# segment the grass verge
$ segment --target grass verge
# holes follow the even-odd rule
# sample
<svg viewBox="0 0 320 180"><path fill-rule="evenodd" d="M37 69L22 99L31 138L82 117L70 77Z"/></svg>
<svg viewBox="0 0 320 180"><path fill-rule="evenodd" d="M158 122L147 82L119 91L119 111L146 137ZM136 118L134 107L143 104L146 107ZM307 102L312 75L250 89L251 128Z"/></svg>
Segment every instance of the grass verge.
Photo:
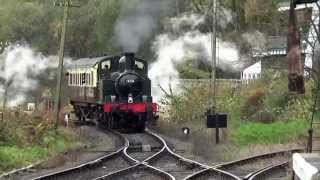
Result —
<svg viewBox="0 0 320 180"><path fill-rule="evenodd" d="M8 145L4 145L0 146L0 173L7 171L14 168L18 168L26 166L30 164L54 155L58 153L63 152L75 146L76 142L77 142L74 134L70 130L66 129L59 129L58 133L56 133L52 130L46 132L41 138L39 143L27 146L20 146L16 144Z"/></svg>
<svg viewBox="0 0 320 180"><path fill-rule="evenodd" d="M289 141L301 138L306 134L308 126L306 121L300 120L294 120L296 121L284 122L280 121L269 124L258 123L254 122L250 122L243 124L232 133L232 141L240 146L244 146L252 144L271 144L286 143Z"/></svg>

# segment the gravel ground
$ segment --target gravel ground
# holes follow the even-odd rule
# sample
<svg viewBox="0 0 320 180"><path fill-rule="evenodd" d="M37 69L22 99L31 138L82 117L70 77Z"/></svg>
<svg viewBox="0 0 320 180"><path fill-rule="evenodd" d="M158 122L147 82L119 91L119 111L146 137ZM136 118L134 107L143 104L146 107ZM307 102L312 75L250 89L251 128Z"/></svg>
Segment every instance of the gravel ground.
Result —
<svg viewBox="0 0 320 180"><path fill-rule="evenodd" d="M182 133L175 136L170 136L163 133L161 133L154 129L151 130L158 133L162 136L161 137L165 139L168 146L169 146L172 151L186 158L208 165L212 165L212 161L211 163L210 160L205 158L202 156L198 156L194 154L193 149L194 146L192 142L192 139L189 137L182 135Z"/></svg>
<svg viewBox="0 0 320 180"><path fill-rule="evenodd" d="M130 172L126 174L122 175L118 177L111 177L108 179L113 180L164 180L164 178L160 176L155 174L155 173L150 171L150 170L145 169L141 168L143 169L139 169L133 172Z"/></svg>
<svg viewBox="0 0 320 180"><path fill-rule="evenodd" d="M63 180L86 180L95 179L102 176L115 171L118 170L128 168L130 165L123 157L119 155L100 164L89 168L80 170L70 174L71 173L65 174L67 175L62 175L54 179Z"/></svg>
<svg viewBox="0 0 320 180"><path fill-rule="evenodd" d="M280 155L275 157L269 158L256 160L255 162L250 161L250 162L240 165L229 168L222 168L222 170L227 171L238 176L239 177L243 177L251 173L269 166L279 164L287 161L292 157L286 156L280 156Z"/></svg>
<svg viewBox="0 0 320 180"><path fill-rule="evenodd" d="M189 175L190 175L198 171L203 170L200 167L189 164L184 163L180 161L172 155L168 153L164 154L166 155L161 156L161 158L154 162L149 165L151 165L166 172L171 174L172 175L178 180L183 179Z"/></svg>
<svg viewBox="0 0 320 180"><path fill-rule="evenodd" d="M292 166L291 168L292 163L291 162L289 167L284 167L280 169L279 168L277 172L272 172L274 173L269 174L269 176L264 178L264 179L269 180L292 180Z"/></svg>
<svg viewBox="0 0 320 180"><path fill-rule="evenodd" d="M80 165L81 164L95 159L111 152L114 151L121 146L119 139L112 134L107 132L103 132L96 129L96 127L82 126L75 129L81 141L85 142L85 147L78 148L56 156L41 164L32 169L27 170L26 172L22 172L18 174L15 174L7 178L2 179L19 180L26 180L34 178L43 175Z"/></svg>
<svg viewBox="0 0 320 180"><path fill-rule="evenodd" d="M128 154L132 157L137 160L142 161L151 156L159 151L162 147L161 143L159 142L153 137L145 133L140 133L136 134L130 133L132 134L121 134L124 136L129 140L130 144L128 151Z"/></svg>
<svg viewBox="0 0 320 180"><path fill-rule="evenodd" d="M216 178L216 173L210 172L209 173L203 176L201 176L197 178L193 178L192 180L220 180L223 178L217 177Z"/></svg>

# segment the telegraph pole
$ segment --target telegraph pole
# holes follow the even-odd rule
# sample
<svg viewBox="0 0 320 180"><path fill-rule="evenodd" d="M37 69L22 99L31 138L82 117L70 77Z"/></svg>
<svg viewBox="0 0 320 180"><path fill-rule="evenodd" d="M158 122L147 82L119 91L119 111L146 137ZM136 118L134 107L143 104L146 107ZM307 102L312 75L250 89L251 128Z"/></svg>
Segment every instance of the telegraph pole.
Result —
<svg viewBox="0 0 320 180"><path fill-rule="evenodd" d="M66 35L67 24L68 20L69 10L70 7L80 7L77 5L72 5L70 0L63 0L63 2L57 2L57 1L53 4L56 6L64 7L63 22L62 30L61 35L60 43L59 56L59 61L57 78L57 82L56 93L54 110L55 112L55 128L57 131L58 126L60 109L61 97L61 88L63 73L63 64L64 54L64 50Z"/></svg>

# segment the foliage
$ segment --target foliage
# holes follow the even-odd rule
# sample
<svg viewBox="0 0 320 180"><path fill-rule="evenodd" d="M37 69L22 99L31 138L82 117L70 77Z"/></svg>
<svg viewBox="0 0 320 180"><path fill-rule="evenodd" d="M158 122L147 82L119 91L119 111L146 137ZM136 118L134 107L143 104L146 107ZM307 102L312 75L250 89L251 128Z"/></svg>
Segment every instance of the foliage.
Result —
<svg viewBox="0 0 320 180"><path fill-rule="evenodd" d="M167 106L167 113L170 117L170 121L179 123L184 122L203 122L206 113L209 107L210 102L209 93L209 84L207 81L195 80L196 81L186 82L178 87L182 88L177 91L169 93L167 92L165 97L162 100L162 105ZM234 83L230 81L217 81L218 86L216 95L222 98L217 99L218 109L224 111L228 111L236 113L234 114L240 113L235 111L234 107L238 107L240 100L235 94L235 90Z"/></svg>
<svg viewBox="0 0 320 180"><path fill-rule="evenodd" d="M203 70L198 67L195 67L192 63L192 61L187 61L187 62L176 65L176 67L179 72L179 77L183 79L208 79L210 76L210 72L207 70Z"/></svg>
<svg viewBox="0 0 320 180"><path fill-rule="evenodd" d="M62 152L72 147L74 139L74 135L66 131L60 130L58 134L53 131L46 131L42 137L39 143L27 146L22 148L20 144L14 145L10 145L0 146L0 172L3 171L18 167L21 167L55 154L58 152Z"/></svg>
<svg viewBox="0 0 320 180"><path fill-rule="evenodd" d="M131 1L121 0L110 0L106 1L102 0L91 1L79 0L81 8L71 8L68 28L68 32L66 48L66 54L72 57L79 57L99 54L109 52L114 53L120 50L114 39L114 28L118 18L121 18L125 12L141 5L142 0L135 0ZM58 50L59 40L62 25L61 23L63 11L61 7L53 7L53 0L0 0L1 5L0 12L0 21L2 25L0 28L0 41L4 42L8 41L12 43L19 42L25 42L31 44L35 48L46 54L56 54ZM262 0L248 0L242 1L230 0L220 1L221 12L229 11L228 15L221 15L220 20L226 21L231 14L233 20L225 27L220 27L219 30L223 38L240 43L243 42L239 33L253 30L258 30L262 32L274 35L281 30L280 26L279 13L277 10L277 5L281 0L266 1ZM180 0L175 0L175 3L171 1L172 5L166 9L156 22L158 25L153 36L145 42L139 51L142 57L150 57L150 47L155 35L163 31L165 22L165 17L189 12L193 12L208 15L208 11L211 6L211 0L190 0L186 1ZM206 26L200 31L210 31L211 26ZM207 18L208 24L210 24L211 18Z"/></svg>
<svg viewBox="0 0 320 180"><path fill-rule="evenodd" d="M293 140L293 138L298 138L306 134L306 130L310 119L313 102L312 89L315 84L311 81L306 81L306 95L292 95L288 93L287 86L287 78L284 74L268 72L272 75L263 75L263 78L253 83L247 84L241 84L230 81L218 81L216 95L216 108L218 112L224 112L228 113L228 132L233 132L230 139L237 143L247 145L244 143L248 140L248 144L257 143L273 143L284 142L288 140ZM202 127L205 121L205 113L209 106L210 99L208 95L208 84L200 81L191 85L186 84L180 89L179 93L173 94L164 98L164 102L169 106L167 112L170 120L176 124L193 124L197 128ZM292 139L287 136L281 136L287 133L292 134Z"/></svg>
<svg viewBox="0 0 320 180"><path fill-rule="evenodd" d="M47 116L39 114L29 115L19 112L4 112L4 120L1 124L0 138L0 144L11 145L15 144L21 147L27 146L31 144L39 144L42 138L46 132L52 128L52 122L46 119Z"/></svg>
<svg viewBox="0 0 320 180"><path fill-rule="evenodd" d="M163 99L162 104L164 104L169 106L168 112L170 117L170 121L175 122L192 121L198 121L204 118L204 114L206 110L207 102L207 96L202 95L204 94L203 88L205 90L205 86L197 84L192 84L188 87L186 86L182 87L184 92L180 94L167 94L166 98Z"/></svg>
<svg viewBox="0 0 320 180"><path fill-rule="evenodd" d="M265 92L263 90L259 89L255 90L253 90L248 97L243 107L242 106L243 112L243 118L250 118L252 115L261 110L263 103L265 95Z"/></svg>
<svg viewBox="0 0 320 180"><path fill-rule="evenodd" d="M53 124L50 120L49 115L43 114L28 114L16 112L4 112L4 121L0 123L0 171L7 170L14 167L19 167L23 166L52 155L58 152L62 152L71 147L75 141L75 137L73 133L72 133L67 130L61 129L56 133L53 128Z"/></svg>

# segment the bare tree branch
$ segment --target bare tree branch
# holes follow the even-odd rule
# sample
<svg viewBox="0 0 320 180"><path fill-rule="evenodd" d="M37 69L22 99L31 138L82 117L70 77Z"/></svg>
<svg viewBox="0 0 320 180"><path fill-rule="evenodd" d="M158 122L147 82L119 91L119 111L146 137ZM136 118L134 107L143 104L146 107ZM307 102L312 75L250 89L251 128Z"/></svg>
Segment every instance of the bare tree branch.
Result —
<svg viewBox="0 0 320 180"><path fill-rule="evenodd" d="M319 31L314 21L311 20L312 27L313 27L317 37L317 40L320 41L320 36Z"/></svg>

